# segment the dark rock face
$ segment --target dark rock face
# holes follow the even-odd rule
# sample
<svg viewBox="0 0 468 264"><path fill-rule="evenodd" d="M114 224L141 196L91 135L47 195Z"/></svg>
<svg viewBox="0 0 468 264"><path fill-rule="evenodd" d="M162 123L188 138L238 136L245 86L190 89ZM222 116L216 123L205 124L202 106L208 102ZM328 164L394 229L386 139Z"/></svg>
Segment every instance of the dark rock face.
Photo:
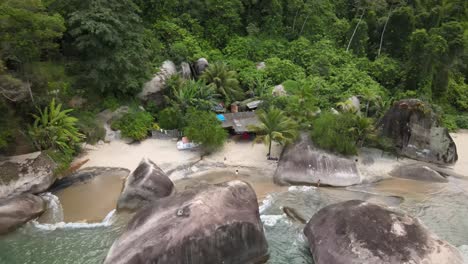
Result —
<svg viewBox="0 0 468 264"><path fill-rule="evenodd" d="M41 197L30 194L25 194L12 198L4 199L0 200L0 234L5 234L13 230L22 225L30 220L35 218L41 215L45 211L46 207L45 201Z"/></svg>
<svg viewBox="0 0 468 264"><path fill-rule="evenodd" d="M174 184L164 172L156 164L149 160L143 159L135 170L128 177L125 183L124 188L119 198L117 205L117 210L127 210L134 211L144 206L149 203L172 194L174 190Z"/></svg>
<svg viewBox="0 0 468 264"><path fill-rule="evenodd" d="M416 219L404 214L390 210L380 206L357 200L353 200L331 205L317 212L306 225L304 232L307 237L312 255L316 264L378 264L385 263L392 264L409 263L420 264L424 263L439 264L462 264L463 260L458 250L446 242L441 240L429 231Z"/></svg>
<svg viewBox="0 0 468 264"><path fill-rule="evenodd" d="M415 180L423 181L440 182L448 182L448 180L438 172L431 168L427 166L415 164L410 164L408 165L404 165L397 168L390 172L390 176L396 177Z"/></svg>
<svg viewBox="0 0 468 264"><path fill-rule="evenodd" d="M291 185L316 184L320 179L320 184L336 186L347 186L360 183L361 179L357 166L354 160L338 156L315 148L308 134L302 133L297 142L285 148L283 152L274 176L274 181L279 184L293 184Z"/></svg>
<svg viewBox="0 0 468 264"><path fill-rule="evenodd" d="M122 263L131 264L149 263L162 264L203 264L210 263L243 264L264 263L268 255L268 249L259 215L257 199L254 191L250 185L241 181L232 181L223 184L204 186L186 190L170 197L164 198L139 211L129 223L125 232L112 246L104 263L118 264Z"/></svg>
<svg viewBox="0 0 468 264"><path fill-rule="evenodd" d="M415 99L406 99L397 102L390 108L383 118L380 124L383 135L393 139L401 155L418 160L440 164L449 164L454 163L458 160L456 146L447 129L439 126L436 114L426 104L419 100Z"/></svg>
<svg viewBox="0 0 468 264"><path fill-rule="evenodd" d="M25 193L31 193L35 194L43 192L51 186L55 180L54 171L57 165L55 163L47 154L38 152L26 155L11 157L0 163L0 198L13 197Z"/></svg>
<svg viewBox="0 0 468 264"><path fill-rule="evenodd" d="M88 168L81 169L65 177L58 180L50 187L49 192L56 192L78 183L84 183L89 181L96 177L104 177L108 176L121 177L127 177L130 172L128 169L123 168L101 167L86 167Z"/></svg>

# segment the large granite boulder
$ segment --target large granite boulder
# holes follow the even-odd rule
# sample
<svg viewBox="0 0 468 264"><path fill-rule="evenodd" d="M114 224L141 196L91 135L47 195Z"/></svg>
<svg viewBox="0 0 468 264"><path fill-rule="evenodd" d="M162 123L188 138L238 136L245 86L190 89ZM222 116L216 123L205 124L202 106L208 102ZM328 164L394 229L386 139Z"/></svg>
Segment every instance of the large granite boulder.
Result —
<svg viewBox="0 0 468 264"><path fill-rule="evenodd" d="M415 164L406 164L408 165L403 165L396 168L390 172L390 175L394 177L402 178L421 181L440 182L448 182L448 180L438 172L430 167L425 165Z"/></svg>
<svg viewBox="0 0 468 264"><path fill-rule="evenodd" d="M35 194L43 192L51 186L55 180L54 170L56 169L57 165L46 153L37 152L35 153L10 157L0 162L0 198L11 197L25 193L31 193Z"/></svg>
<svg viewBox="0 0 468 264"><path fill-rule="evenodd" d="M134 211L144 206L149 203L172 194L174 190L174 184L165 173L154 163L152 161L145 158L140 163L136 169L127 177L121 194L118 200L117 207L118 210L125 210Z"/></svg>
<svg viewBox="0 0 468 264"><path fill-rule="evenodd" d="M274 179L275 183L283 185L314 185L318 183L325 185L338 186L347 186L360 183L361 177L354 160L332 154L314 147L309 135L303 132L295 143L290 145L285 148L282 154L276 171L274 175Z"/></svg>
<svg viewBox="0 0 468 264"><path fill-rule="evenodd" d="M248 264L259 263L264 263L268 255L268 248L260 218L256 194L250 185L241 181L232 181L216 185L200 186L192 188L163 199L139 211L129 223L124 233L112 246L104 263L121 264L137 264L144 263L199 264L214 263L237 264L244 263Z"/></svg>
<svg viewBox="0 0 468 264"><path fill-rule="evenodd" d="M35 195L29 194L23 194L14 198L0 199L0 234L5 234L13 230L27 222L39 216L44 212L46 208L46 204L44 200L40 197Z"/></svg>
<svg viewBox="0 0 468 264"><path fill-rule="evenodd" d="M456 146L447 129L440 126L437 116L427 104L417 99L406 99L394 103L382 119L379 125L382 129L382 134L392 139L401 155L414 159L439 164L449 164L454 163L458 160Z"/></svg>
<svg viewBox="0 0 468 264"><path fill-rule="evenodd" d="M318 211L310 220L304 228L304 232L308 240L310 248L315 264L379 264L383 263L392 264L410 263L417 264L462 264L463 260L457 249L439 238L424 227L419 220L408 215L373 204L357 200L352 200L345 202L330 205Z"/></svg>
<svg viewBox="0 0 468 264"><path fill-rule="evenodd" d="M148 101L150 100L156 103L156 105L160 105L163 97L162 95L162 91L165 87L166 82L172 75L177 74L177 69L175 65L172 61L165 61L162 65L157 73L153 77L150 81L144 84L142 91L138 94L138 98L144 101Z"/></svg>

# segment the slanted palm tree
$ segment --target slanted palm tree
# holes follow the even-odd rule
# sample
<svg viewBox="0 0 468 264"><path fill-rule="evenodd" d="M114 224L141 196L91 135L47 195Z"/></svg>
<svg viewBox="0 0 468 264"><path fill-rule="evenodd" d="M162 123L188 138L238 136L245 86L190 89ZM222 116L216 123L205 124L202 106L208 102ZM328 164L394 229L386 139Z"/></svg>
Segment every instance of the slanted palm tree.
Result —
<svg viewBox="0 0 468 264"><path fill-rule="evenodd" d="M285 144L293 142L297 135L297 124L290 118L285 115L284 112L279 109L271 107L267 112L263 111L259 111L258 116L261 123L259 126L252 127L259 135L257 136L257 140L262 140L268 147L268 158L271 154L272 140L280 144Z"/></svg>
<svg viewBox="0 0 468 264"><path fill-rule="evenodd" d="M364 144L366 139L370 138L370 137L374 136L375 128L373 124L373 120L370 118L359 116L355 116L355 126L350 129L350 133L351 132L355 135L356 139L356 144L361 148Z"/></svg>
<svg viewBox="0 0 468 264"><path fill-rule="evenodd" d="M242 99L242 97L245 95L239 85L239 81L237 79L237 72L229 70L226 64L222 63L214 63L207 68L202 74L201 79L205 81L209 85L215 87L217 93L223 96L225 100L226 105L228 105L234 101Z"/></svg>

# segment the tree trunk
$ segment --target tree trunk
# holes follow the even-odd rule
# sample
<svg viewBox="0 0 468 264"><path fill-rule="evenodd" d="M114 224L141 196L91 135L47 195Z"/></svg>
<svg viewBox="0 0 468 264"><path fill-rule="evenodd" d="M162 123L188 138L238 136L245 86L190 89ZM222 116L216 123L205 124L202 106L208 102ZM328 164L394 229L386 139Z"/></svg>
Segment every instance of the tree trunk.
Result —
<svg viewBox="0 0 468 264"><path fill-rule="evenodd" d="M268 159L272 158L271 157L271 155L272 141L270 137L269 144Z"/></svg>
<svg viewBox="0 0 468 264"><path fill-rule="evenodd" d="M368 117L368 112L370 103L369 99L366 104L366 117Z"/></svg>
<svg viewBox="0 0 468 264"><path fill-rule="evenodd" d="M293 34L295 30L295 27L297 16L299 12L299 8L296 12L295 16L294 17L292 29Z"/></svg>
<svg viewBox="0 0 468 264"><path fill-rule="evenodd" d="M27 82L27 86L26 84L29 93L30 95L31 100L34 106L36 105L35 102L32 91L31 86L31 84L29 80Z"/></svg>
<svg viewBox="0 0 468 264"><path fill-rule="evenodd" d="M302 24L301 30L299 34L299 36L302 34L303 30L308 19L310 15L311 14L308 14L304 21L303 26Z"/></svg>
<svg viewBox="0 0 468 264"><path fill-rule="evenodd" d="M386 28L392 12L392 9L390 9L387 19L384 25L384 27L381 34L380 43L377 57L380 56L383 43L383 39Z"/></svg>
<svg viewBox="0 0 468 264"><path fill-rule="evenodd" d="M362 15L361 15L357 25L356 26L351 37L346 49L346 52L348 52L353 39L361 22L363 17L365 13L365 9L364 8Z"/></svg>

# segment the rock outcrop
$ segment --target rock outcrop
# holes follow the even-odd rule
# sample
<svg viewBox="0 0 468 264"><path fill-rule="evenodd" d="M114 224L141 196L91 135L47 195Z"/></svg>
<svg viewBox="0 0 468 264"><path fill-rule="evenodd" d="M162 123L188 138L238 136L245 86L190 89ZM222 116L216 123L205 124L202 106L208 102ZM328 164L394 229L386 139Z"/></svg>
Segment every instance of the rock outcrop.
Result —
<svg viewBox="0 0 468 264"><path fill-rule="evenodd" d="M285 184L298 185L316 185L320 180L320 184L336 186L347 186L360 183L361 179L357 166L354 160L338 156L319 149L315 148L308 134L302 133L297 142L286 147L282 154L276 171L274 175L274 179L275 183L285 185Z"/></svg>
<svg viewBox="0 0 468 264"><path fill-rule="evenodd" d="M118 210L125 210L134 211L141 208L149 203L170 195L174 192L174 184L165 173L153 162L147 159L143 159L135 170L127 177L121 194L118 200L117 207Z"/></svg>
<svg viewBox="0 0 468 264"><path fill-rule="evenodd" d="M23 194L12 198L0 199L0 234L5 234L12 231L30 220L38 217L44 212L46 208L46 204L44 200L40 197L35 195L29 194Z"/></svg>
<svg viewBox="0 0 468 264"><path fill-rule="evenodd" d="M0 162L0 198L13 197L25 193L30 193L35 194L43 192L51 186L55 180L54 171L58 165L45 153L37 152L30 154L10 157L5 160Z"/></svg>
<svg viewBox="0 0 468 264"><path fill-rule="evenodd" d="M142 90L138 95L138 99L139 98L144 101L148 101L150 100L159 105L161 104L163 99L162 92L165 86L166 81L173 75L178 73L175 64L171 61L165 61L162 65L157 73L153 77L151 81L147 82L144 86Z"/></svg>
<svg viewBox="0 0 468 264"><path fill-rule="evenodd" d="M305 226L304 231L309 243L310 249L316 264L379 264L383 263L392 264L410 263L417 264L462 264L463 260L458 250L429 231L416 219L403 213L395 212L377 205L357 200L353 200L330 205L318 211Z"/></svg>
<svg viewBox="0 0 468 264"><path fill-rule="evenodd" d="M449 164L454 163L458 160L456 146L447 129L440 126L437 116L427 104L417 99L406 99L394 103L380 122L380 126L382 129L382 134L392 139L400 154L416 160L440 164Z"/></svg>
<svg viewBox="0 0 468 264"><path fill-rule="evenodd" d="M440 182L448 182L448 180L437 171L429 167L424 165L414 164L409 164L407 165L403 165L397 168L390 172L390 175L394 177L402 178L421 181Z"/></svg>
<svg viewBox="0 0 468 264"><path fill-rule="evenodd" d="M249 264L258 263L264 263L268 255L268 248L259 214L257 199L254 191L250 185L241 181L232 181L216 185L202 186L186 190L152 204L139 211L129 223L124 233L112 246L104 263L118 264L123 263L129 264L152 263L196 264L215 263L236 264L245 263Z"/></svg>
<svg viewBox="0 0 468 264"><path fill-rule="evenodd" d="M115 131L111 129L111 125L112 121L117 120L130 111L130 108L127 106L122 106L117 109L114 111L109 110L111 109L107 109L97 114L97 121L102 127L105 131L105 135L104 140L106 142L112 142L110 141L121 139L121 132L119 131Z"/></svg>
<svg viewBox="0 0 468 264"><path fill-rule="evenodd" d="M192 72L190 64L186 62L182 62L180 66L181 68L180 74L182 77L183 78L188 80L192 78Z"/></svg>
<svg viewBox="0 0 468 264"><path fill-rule="evenodd" d="M195 72L194 75L199 76L205 71L205 69L209 67L209 62L204 58L199 58L194 64L194 68Z"/></svg>

